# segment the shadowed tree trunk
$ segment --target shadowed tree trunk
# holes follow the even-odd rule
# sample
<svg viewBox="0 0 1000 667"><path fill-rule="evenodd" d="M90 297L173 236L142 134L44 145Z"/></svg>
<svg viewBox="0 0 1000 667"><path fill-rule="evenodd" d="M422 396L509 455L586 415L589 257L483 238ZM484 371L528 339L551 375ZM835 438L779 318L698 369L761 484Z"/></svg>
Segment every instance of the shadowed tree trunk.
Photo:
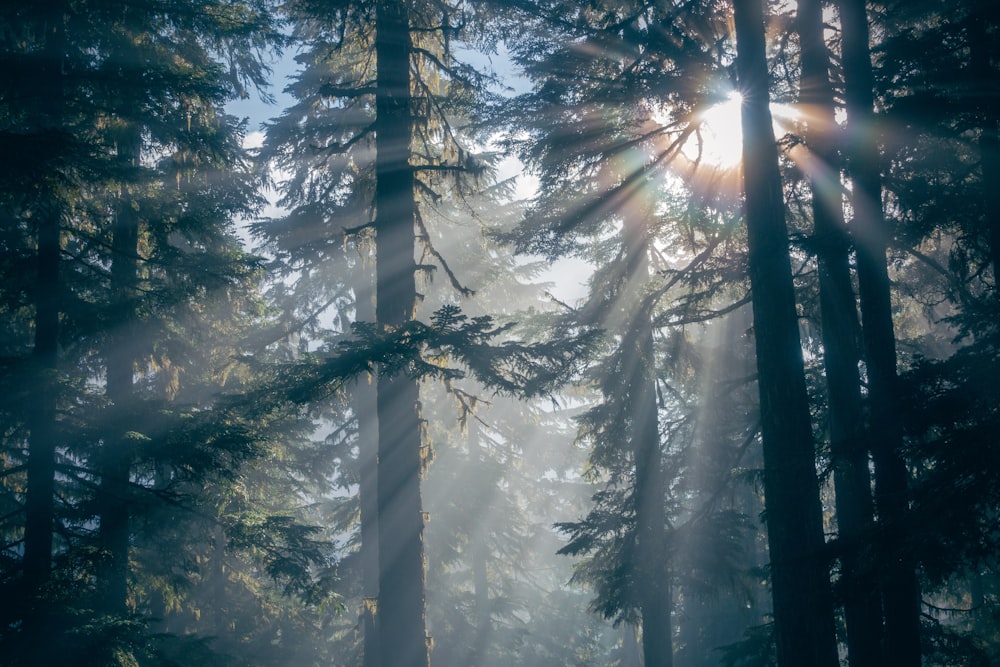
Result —
<svg viewBox="0 0 1000 667"><path fill-rule="evenodd" d="M473 580L475 607L475 633L468 657L468 665L481 665L486 660L488 648L493 635L493 623L492 618L493 602L490 597L489 570L490 543L485 533L473 532L470 557ZM470 457L474 459L481 470L487 470L487 460L481 440L480 426L477 415L468 415L468 441ZM475 503L475 510L470 513L478 516L488 511L489 493L484 491L481 502Z"/></svg>
<svg viewBox="0 0 1000 667"><path fill-rule="evenodd" d="M663 477L656 397L655 361L651 315L643 297L649 278L649 233L639 210L631 202L622 209L624 238L626 249L626 278L625 301L628 309L627 328L623 336L625 385L622 389L628 394L631 413L628 417L627 433L635 464L636 572L634 576L641 621L644 667L671 667L673 660L670 589L666 562L665 489Z"/></svg>
<svg viewBox="0 0 1000 667"><path fill-rule="evenodd" d="M824 361L828 391L828 415L841 566L840 589L843 599L850 664L854 667L877 667L881 665L880 644L882 622L881 605L871 572L871 554L866 541L871 539L874 513L858 363L860 359L858 313L850 272L850 241L844 221L837 150L833 92L829 79L829 56L823 37L822 4L820 0L799 0L797 19L801 50L801 75L800 98L806 121L805 141L812 158L807 164L812 194L814 237L818 260Z"/></svg>
<svg viewBox="0 0 1000 667"><path fill-rule="evenodd" d="M734 13L738 52L736 64L740 90L743 97L742 116L744 194L759 388L764 461L764 485L778 664L782 667L834 667L838 666L832 599L824 542L819 491L790 264L777 150L769 107L762 0L734 0Z"/></svg>
<svg viewBox="0 0 1000 667"><path fill-rule="evenodd" d="M879 519L880 551L880 578L885 618L884 663L902 667L919 667L921 662L920 639L920 593L912 551L905 546L908 518L908 472L901 452L902 438L896 403L897 381L895 338L886 256L889 234L882 210L878 147L874 125L873 79L869 46L869 30L864 0L839 0L842 28L843 62L848 129L847 145L849 173L853 182L852 197L854 216L851 227L856 247L864 345L869 389L871 450L875 468L875 501Z"/></svg>
<svg viewBox="0 0 1000 667"><path fill-rule="evenodd" d="M34 345L32 355L36 384L33 388L28 417L29 441L28 447L26 517L24 541L24 574L27 591L33 597L39 594L49 576L53 546L56 439L56 397L58 393L58 349L60 269L60 212L57 198L53 196L39 208L35 289Z"/></svg>
<svg viewBox="0 0 1000 667"><path fill-rule="evenodd" d="M129 541L129 478L133 460L132 443L128 433L142 427L134 423L134 375L136 359L136 316L135 307L137 299L139 215L127 185L123 185L112 238L111 288L116 310L106 360L107 377L106 394L111 403L110 423L101 454L100 517L99 541L103 554L98 590L103 611L114 614L127 614ZM118 144L125 172L138 167L141 145L141 134L130 126L122 132Z"/></svg>
<svg viewBox="0 0 1000 667"><path fill-rule="evenodd" d="M971 65L978 87L976 93L980 101L977 106L981 117L981 130L979 144L983 190L988 232L990 257L994 278L994 290L1000 299L1000 115L994 95L1000 82L1000 76L993 65L995 47L991 41L996 39L997 21L992 3L980 2L979 11L973 13L970 23L969 38Z"/></svg>
<svg viewBox="0 0 1000 667"><path fill-rule="evenodd" d="M378 451L378 494L379 576L378 624L383 667L417 667L429 665L424 613L425 577L423 558L423 517L420 492L421 460L421 422L417 382L403 373L378 379L377 402L379 440ZM415 215L414 174L409 162L413 120L411 115L410 62L412 47L409 24L409 2L401 0L378 0L376 7L376 192L376 313L378 325L385 331L395 330L413 319L416 303L415 276Z"/></svg>
<svg viewBox="0 0 1000 667"><path fill-rule="evenodd" d="M27 417L28 439L27 488L23 563L24 581L28 598L34 601L39 597L49 577L52 559L55 510L55 476L57 445L58 350L61 282L60 273L62 198L56 179L59 174L40 174L32 216L35 220L37 239L36 272L34 284L34 339L31 370L35 379ZM53 3L43 32L45 58L39 74L38 101L41 134L61 131L59 100L62 96L62 67L65 56L65 18L60 3Z"/></svg>
<svg viewBox="0 0 1000 667"><path fill-rule="evenodd" d="M378 451L377 394L374 380L364 376L358 379L354 391L354 410L357 418L360 476L359 491L360 503L362 589L364 603L360 612L363 633L364 667L379 667L380 663L376 607L379 592L378 499L377 471ZM371 322L375 319L373 274L359 256L358 279L356 290L356 320L360 322Z"/></svg>

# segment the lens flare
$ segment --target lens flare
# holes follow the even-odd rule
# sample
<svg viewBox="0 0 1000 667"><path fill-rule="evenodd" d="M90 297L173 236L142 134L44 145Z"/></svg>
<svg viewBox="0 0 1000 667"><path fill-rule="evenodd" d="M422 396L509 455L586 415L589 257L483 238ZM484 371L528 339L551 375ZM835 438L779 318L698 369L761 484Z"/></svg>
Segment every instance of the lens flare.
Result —
<svg viewBox="0 0 1000 667"><path fill-rule="evenodd" d="M725 169L737 166L741 158L742 151L741 113L742 97L737 91L732 91L726 100L707 109L697 116L698 129L684 145L682 152L691 161L707 167Z"/></svg>

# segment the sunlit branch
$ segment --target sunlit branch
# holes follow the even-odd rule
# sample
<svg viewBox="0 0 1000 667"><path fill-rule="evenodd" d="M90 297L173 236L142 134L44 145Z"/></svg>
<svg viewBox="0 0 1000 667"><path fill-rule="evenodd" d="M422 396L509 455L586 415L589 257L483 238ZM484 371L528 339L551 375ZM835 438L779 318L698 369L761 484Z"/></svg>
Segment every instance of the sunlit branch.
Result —
<svg viewBox="0 0 1000 667"><path fill-rule="evenodd" d="M422 56L438 67L441 71L446 73L451 79L461 84L470 88L476 86L476 83L458 72L458 68L452 67L441 61L437 55L425 49L418 47L414 47L413 52ZM415 80L423 84L422 78L418 76Z"/></svg>
<svg viewBox="0 0 1000 667"><path fill-rule="evenodd" d="M722 495L731 490L730 479L724 478L719 482L699 508L693 511L692 515L684 524L688 525L706 517L713 509ZM748 429L742 441L733 456L733 460L729 468L735 470L747 451L756 441L760 432L760 421L758 418Z"/></svg>
<svg viewBox="0 0 1000 667"><path fill-rule="evenodd" d="M615 210L625 201L631 197L636 187L653 173L654 169L665 163L668 163L677 156L691 132L690 128L685 128L671 144L650 161L631 171L621 182L580 207L564 220L560 226L563 231L567 231L580 221L604 214L608 209Z"/></svg>
<svg viewBox="0 0 1000 667"><path fill-rule="evenodd" d="M342 227L344 234L349 237L357 235L369 229L374 229L374 220L363 224L351 227Z"/></svg>
<svg viewBox="0 0 1000 667"><path fill-rule="evenodd" d="M332 154L341 154L345 153L352 147L373 133L375 129L375 121L355 133L347 142L337 142L322 146L314 144L310 144L310 149L317 153ZM325 165L326 159L320 164Z"/></svg>
<svg viewBox="0 0 1000 667"><path fill-rule="evenodd" d="M368 83L360 86L345 86L329 84L324 84L319 87L317 91L318 95L324 97L336 97L353 99L368 95L375 95L376 89L372 83Z"/></svg>
<svg viewBox="0 0 1000 667"><path fill-rule="evenodd" d="M894 243L892 247L897 250L911 255L933 270L947 280L948 283L958 296L960 301L964 304L969 304L974 302L974 297L966 285L955 272L949 270L932 257L922 252L915 247L898 243Z"/></svg>
<svg viewBox="0 0 1000 667"><path fill-rule="evenodd" d="M668 273L672 274L667 283L656 289L647 299L657 301L692 271L706 262L725 238L722 234L712 240L705 249L698 254L682 269L671 271Z"/></svg>
<svg viewBox="0 0 1000 667"><path fill-rule="evenodd" d="M729 305L719 309L708 309L702 310L699 314L677 319L668 319L670 316L662 316L654 321L654 326L660 328L670 326L678 326L682 325L703 323L714 320L737 310L751 303L752 295L748 292L745 296Z"/></svg>
<svg viewBox="0 0 1000 667"><path fill-rule="evenodd" d="M473 290L462 285L444 257L436 249L432 241L422 216L418 210L414 217L416 225L420 231L422 244L426 252L429 252L434 258L440 262L442 268L448 277L453 288L465 297L470 297L476 295Z"/></svg>
<svg viewBox="0 0 1000 667"><path fill-rule="evenodd" d="M578 313L579 309L572 306L562 301L555 297L552 293L547 291L545 294L552 302L564 308L567 312L574 313Z"/></svg>

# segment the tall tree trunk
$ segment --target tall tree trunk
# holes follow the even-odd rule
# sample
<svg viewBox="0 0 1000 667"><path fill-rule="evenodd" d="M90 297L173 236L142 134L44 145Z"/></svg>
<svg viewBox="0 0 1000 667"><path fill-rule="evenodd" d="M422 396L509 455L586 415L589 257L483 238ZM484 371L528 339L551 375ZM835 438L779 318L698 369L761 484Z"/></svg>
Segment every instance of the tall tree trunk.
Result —
<svg viewBox="0 0 1000 667"><path fill-rule="evenodd" d="M639 644L634 626L623 624L620 631L622 635L622 647L620 653L621 657L619 662L624 667L643 667Z"/></svg>
<svg viewBox="0 0 1000 667"><path fill-rule="evenodd" d="M383 667L418 667L429 665L428 644L425 629L425 573L423 559L423 516L420 492L421 460L421 424L417 381L403 373L378 379L377 411L379 435L378 458L379 585L378 622ZM397 329L413 319L416 303L415 274L415 213L414 173L409 163L413 119L411 115L409 2L402 0L378 0L376 7L376 56L377 60L376 121L376 313L378 325L387 331Z"/></svg>
<svg viewBox="0 0 1000 667"><path fill-rule="evenodd" d="M32 353L33 371L36 381L33 391L37 397L31 402L27 420L28 432L27 487L23 566L25 588L29 600L37 600L49 578L54 542L53 536L55 515L55 476L58 432L57 423L59 317L61 308L60 243L63 201L56 175L42 175L32 213L36 221L37 245L34 303L34 344ZM65 19L60 5L54 3L43 31L45 58L40 75L42 82L38 107L41 133L61 131L62 68L65 55Z"/></svg>
<svg viewBox="0 0 1000 667"><path fill-rule="evenodd" d="M486 539L478 539L473 546L471 555L473 576L475 607L475 636L472 647L470 665L478 665L482 663L492 634L492 608L489 592L488 548Z"/></svg>
<svg viewBox="0 0 1000 667"><path fill-rule="evenodd" d="M107 376L106 394L111 403L111 417L101 456L100 515L99 539L104 558L98 585L102 611L113 614L127 614L128 594L129 524L130 505L129 479L133 461L132 441L128 434L136 429L133 397L136 356L136 309L138 270L139 213L128 185L123 185L112 240L111 288L117 314L110 337L106 363ZM118 150L126 171L139 167L141 135L135 127L128 127L123 130L119 139Z"/></svg>
<svg viewBox="0 0 1000 667"><path fill-rule="evenodd" d="M227 575L226 570L226 535L224 527L221 522L213 526L212 537L212 547L208 570L211 589L210 599L211 609L210 626L215 637L222 637L228 629L228 616L226 606Z"/></svg>
<svg viewBox="0 0 1000 667"><path fill-rule="evenodd" d="M984 209L988 217L987 224L990 257L994 278L994 289L996 296L1000 299L1000 112L997 108L994 94L1000 82L1000 77L992 62L995 48L991 43L998 26L992 3L980 2L977 11L970 16L969 29L970 61L980 100L977 105L981 118L981 124L979 144Z"/></svg>
<svg viewBox="0 0 1000 667"><path fill-rule="evenodd" d="M473 534L470 558L473 577L475 608L475 634L468 661L468 665L482 665L485 661L487 649L493 635L492 610L493 606L490 598L489 579L489 566L490 544L485 534ZM481 442L480 425L476 415L470 415L468 423L468 439L470 458L474 458L479 470L488 470L488 461ZM472 512L478 516L489 508L484 501ZM481 498L489 500L489 493L485 492Z"/></svg>
<svg viewBox="0 0 1000 667"><path fill-rule="evenodd" d="M736 64L742 100L743 171L750 274L760 400L764 463L764 486L778 662L781 667L836 667L838 663L828 563L825 555L820 498L796 312L776 143L770 114L762 0L734 0L734 12L738 54Z"/></svg>
<svg viewBox="0 0 1000 667"><path fill-rule="evenodd" d="M29 441L27 477L26 519L24 541L24 575L27 592L33 598L39 595L49 576L53 547L54 502L57 428L58 360L60 267L60 237L61 215L58 199L54 195L39 207L36 271L33 364L37 384L28 417Z"/></svg>
<svg viewBox="0 0 1000 667"><path fill-rule="evenodd" d="M882 210L878 147L874 131L874 88L869 46L869 30L864 0L838 0L841 19L845 97L848 120L848 166L853 183L852 200L854 215L851 227L856 247L864 343L869 389L871 450L875 468L875 501L879 519L881 549L880 576L885 618L884 663L903 667L920 667L920 593L912 551L904 546L908 520L908 472L901 452L902 436L895 399L897 386L895 337L891 305L891 292L886 259L889 234Z"/></svg>
<svg viewBox="0 0 1000 667"><path fill-rule="evenodd" d="M364 667L379 667L380 663L376 603L379 593L378 502L378 449L377 394L373 378L360 377L354 390L353 403L357 421L360 474L359 492L360 505L362 581L363 606L360 612L363 635ZM356 287L356 320L360 322L375 322L374 291L374 277L368 266L359 266L357 270L358 280Z"/></svg>
<svg viewBox="0 0 1000 667"><path fill-rule="evenodd" d="M806 121L805 143L813 158L806 169L810 177L815 244L817 249L824 360L829 398L828 413L831 454L834 476L839 549L842 568L840 589L843 597L850 665L854 667L876 667L881 665L880 648L882 621L881 603L871 576L871 568L865 566L866 541L871 538L874 513L858 363L862 354L858 343L859 324L857 308L850 272L850 242L844 219L837 151L833 90L829 78L829 56L823 37L822 2L818 0L799 0L797 14L801 51L801 75L800 98Z"/></svg>
<svg viewBox="0 0 1000 667"><path fill-rule="evenodd" d="M623 389L629 397L631 410L627 431L635 464L636 566L635 582L642 628L642 642L645 667L671 667L673 660L671 617L671 598L667 566L665 562L666 544L665 489L658 424L655 366L651 313L643 298L649 279L649 235L645 221L634 202L630 202L623 210L627 281L625 295L628 310L627 325L623 338L625 349L623 364L627 384Z"/></svg>

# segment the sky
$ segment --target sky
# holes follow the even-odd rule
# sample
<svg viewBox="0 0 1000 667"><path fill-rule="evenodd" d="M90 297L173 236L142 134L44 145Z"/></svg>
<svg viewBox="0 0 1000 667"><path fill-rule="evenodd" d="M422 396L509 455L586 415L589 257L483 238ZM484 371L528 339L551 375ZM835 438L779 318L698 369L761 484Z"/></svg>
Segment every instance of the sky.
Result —
<svg viewBox="0 0 1000 667"><path fill-rule="evenodd" d="M244 144L248 149L261 146L264 137L263 126L267 121L280 115L294 100L284 89L296 73L295 50L288 49L271 63L272 71L272 84L268 91L276 100L272 103L266 103L256 94L251 94L247 99L231 101L226 107L227 112L237 117L246 119L248 129ZM565 303L573 303L583 298L587 292L586 281L592 272L592 267L580 259L568 258L551 263L549 270L538 277L539 282L550 283L550 293L557 299ZM524 167L514 156L502 160L497 175L501 179L517 177L516 198L530 198L537 186L537 178L525 172ZM527 85L524 79L515 75L512 66L503 52L489 58L489 64L500 73L515 92L527 91ZM279 194L273 191L266 193L269 204L262 213L262 217L279 217L285 212L275 204ZM486 62L484 57L470 52L473 56ZM539 258L526 258L526 261L534 261Z"/></svg>

